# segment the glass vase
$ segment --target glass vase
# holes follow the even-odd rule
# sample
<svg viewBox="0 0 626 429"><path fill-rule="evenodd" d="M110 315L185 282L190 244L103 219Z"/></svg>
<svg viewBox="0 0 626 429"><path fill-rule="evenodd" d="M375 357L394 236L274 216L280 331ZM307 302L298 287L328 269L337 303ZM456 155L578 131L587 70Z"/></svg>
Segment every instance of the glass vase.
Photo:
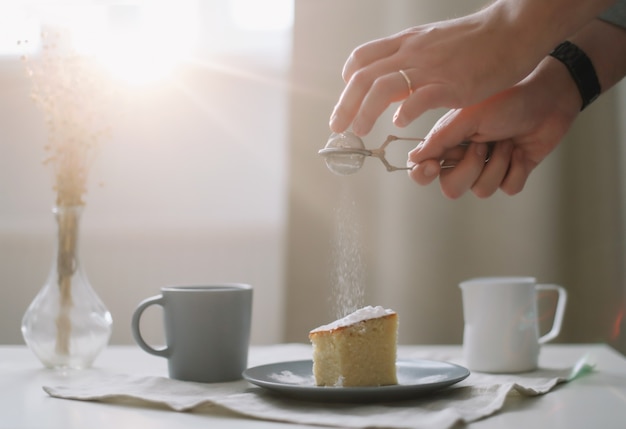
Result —
<svg viewBox="0 0 626 429"><path fill-rule="evenodd" d="M82 205L70 207L55 207L53 211L57 225L56 243L52 265L47 281L28 308L23 318L21 329L26 344L46 367L58 369L81 369L90 367L95 359L108 343L112 329L112 316L92 287L82 268L79 256L79 234Z"/></svg>

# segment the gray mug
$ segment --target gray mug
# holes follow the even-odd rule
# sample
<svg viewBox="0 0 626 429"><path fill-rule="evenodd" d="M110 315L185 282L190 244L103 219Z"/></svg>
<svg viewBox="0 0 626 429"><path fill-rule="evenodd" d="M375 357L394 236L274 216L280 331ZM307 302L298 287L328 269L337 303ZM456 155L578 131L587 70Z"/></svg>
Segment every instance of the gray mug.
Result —
<svg viewBox="0 0 626 429"><path fill-rule="evenodd" d="M161 288L162 294L142 301L133 313L131 326L134 339L141 348L148 353L168 359L169 376L174 379L199 382L223 382L241 379L247 365L252 309L252 287L244 284L223 284L207 286L173 286ZM162 306L163 312L166 346L157 350L145 342L140 332L140 320L144 311L151 305Z"/></svg>

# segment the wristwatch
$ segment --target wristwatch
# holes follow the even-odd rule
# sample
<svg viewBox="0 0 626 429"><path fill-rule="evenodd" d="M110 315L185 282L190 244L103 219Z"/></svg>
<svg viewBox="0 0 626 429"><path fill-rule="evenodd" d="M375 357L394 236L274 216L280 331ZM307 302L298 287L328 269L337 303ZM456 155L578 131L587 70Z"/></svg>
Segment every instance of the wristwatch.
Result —
<svg viewBox="0 0 626 429"><path fill-rule="evenodd" d="M569 41L565 41L558 45L549 55L554 57L565 65L577 86L583 102L582 104L581 111L594 101L601 94L601 87L593 64L586 54L577 46Z"/></svg>

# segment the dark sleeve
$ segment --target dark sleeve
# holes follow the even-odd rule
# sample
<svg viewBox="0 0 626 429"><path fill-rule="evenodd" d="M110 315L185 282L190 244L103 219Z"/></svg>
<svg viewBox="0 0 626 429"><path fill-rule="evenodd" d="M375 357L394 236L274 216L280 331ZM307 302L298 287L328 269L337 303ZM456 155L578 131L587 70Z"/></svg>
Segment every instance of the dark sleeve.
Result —
<svg viewBox="0 0 626 429"><path fill-rule="evenodd" d="M617 0L614 4L602 13L600 14L599 18L602 20L626 29L626 0Z"/></svg>

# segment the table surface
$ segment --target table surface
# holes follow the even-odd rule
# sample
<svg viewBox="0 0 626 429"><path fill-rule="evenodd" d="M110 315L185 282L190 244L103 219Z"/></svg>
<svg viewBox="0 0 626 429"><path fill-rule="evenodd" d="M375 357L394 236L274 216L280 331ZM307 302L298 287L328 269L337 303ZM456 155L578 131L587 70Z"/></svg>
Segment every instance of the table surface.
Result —
<svg viewBox="0 0 626 429"><path fill-rule="evenodd" d="M307 426L250 419L216 407L209 412L176 412L148 405L131 405L63 400L50 397L42 390L42 386L62 384L64 379L76 375L45 369L25 346L0 346L0 429L86 429L144 427L153 429L183 427L187 429L215 427L244 429L281 428L301 428ZM466 426L470 429L535 428L567 429L612 428L626 428L626 358L606 345L548 345L543 347L540 359L540 366L563 367L574 364L582 355L589 354L597 365L595 372L560 386L548 394L535 398L510 397L501 411L495 415ZM135 346L109 346L96 361L93 369L85 370L144 375L167 376L166 360L145 353ZM397 354L423 352L428 355L461 356L461 346L400 346ZM250 352L250 366L285 360L276 355L272 346L252 346Z"/></svg>

